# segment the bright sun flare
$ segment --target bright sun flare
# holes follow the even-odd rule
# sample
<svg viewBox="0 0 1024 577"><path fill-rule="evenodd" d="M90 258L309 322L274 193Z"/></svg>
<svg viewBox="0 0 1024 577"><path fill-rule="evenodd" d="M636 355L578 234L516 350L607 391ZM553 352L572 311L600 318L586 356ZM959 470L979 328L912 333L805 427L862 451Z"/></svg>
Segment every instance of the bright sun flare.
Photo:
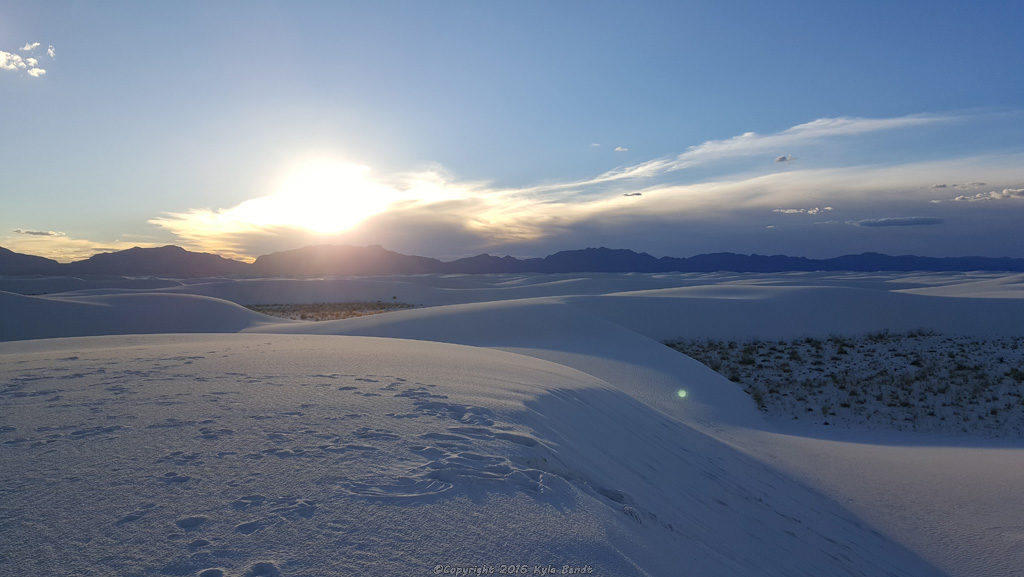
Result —
<svg viewBox="0 0 1024 577"><path fill-rule="evenodd" d="M368 167L340 162L315 162L301 165L290 172L272 195L249 200L236 207L234 216L256 225L269 227L284 226L304 229L321 234L334 234L348 230L369 218L385 211L394 200L395 190L370 178Z"/></svg>

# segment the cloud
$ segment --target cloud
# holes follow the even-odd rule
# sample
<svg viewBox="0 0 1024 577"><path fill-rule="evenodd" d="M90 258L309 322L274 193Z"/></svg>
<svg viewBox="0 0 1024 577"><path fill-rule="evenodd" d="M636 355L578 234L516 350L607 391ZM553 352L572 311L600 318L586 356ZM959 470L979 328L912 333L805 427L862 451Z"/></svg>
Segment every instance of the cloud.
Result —
<svg viewBox="0 0 1024 577"><path fill-rule="evenodd" d="M454 181L441 170L399 174L389 177L375 175L366 167L337 161L316 161L294 167L289 175L276 184L274 191L227 208L213 209L192 209L182 212L169 212L148 221L182 240L187 248L210 250L238 258L251 256L248 242L282 236L300 238L340 239L356 236L368 221L386 213L392 215L435 214L450 213L468 228L507 238L531 234L536 223L522 224L518 219L527 200L496 190L488 190L476 183Z"/></svg>
<svg viewBox="0 0 1024 577"><path fill-rule="evenodd" d="M100 252L109 252L127 249L136 246L149 247L160 246L168 244L166 239L161 242L143 242L124 240L105 241L101 242L79 238L74 238L62 232L15 229L13 235L0 238L0 245L10 250L21 253L41 256L64 262L76 261L88 258Z"/></svg>
<svg viewBox="0 0 1024 577"><path fill-rule="evenodd" d="M49 45L47 49L47 54L51 59L55 59L55 50L53 45Z"/></svg>
<svg viewBox="0 0 1024 577"><path fill-rule="evenodd" d="M46 70L38 66L38 60L33 57L23 57L20 55L12 52L0 51L0 70L9 70L14 71L23 70L30 76L35 77L39 77L46 74ZM38 42L24 45L20 50L27 51L32 50L40 44Z"/></svg>
<svg viewBox="0 0 1024 577"><path fill-rule="evenodd" d="M784 214L800 214L817 215L825 212L829 212L834 209L830 206L826 206L824 207L816 207L807 209L803 208L792 208L788 209L776 208L772 212Z"/></svg>
<svg viewBox="0 0 1024 577"><path fill-rule="evenodd" d="M863 227L896 227L913 226L936 225L943 223L944 219L932 217L916 217L893 217L873 219L867 219L855 221L848 221L848 224Z"/></svg>
<svg viewBox="0 0 1024 577"><path fill-rule="evenodd" d="M541 192L570 189L576 189L630 180L647 179L723 160L764 154L775 150L810 144L827 139L924 126L951 121L959 117L932 115L912 115L903 117L883 118L839 117L833 118L823 118L791 127L782 131L766 135L750 132L722 140L710 140L691 147L677 156L655 159L632 165L616 168L589 179L560 183L540 185L527 189L532 192Z"/></svg>
<svg viewBox="0 0 1024 577"><path fill-rule="evenodd" d="M934 184L929 188L936 189L944 189L948 188L959 189L968 189L982 187L988 184L984 182L969 182L962 184L948 184L944 183L940 184Z"/></svg>
<svg viewBox="0 0 1024 577"><path fill-rule="evenodd" d="M794 161L795 157L792 155L788 154L786 155L782 155L775 158L775 163L786 163Z"/></svg>
<svg viewBox="0 0 1024 577"><path fill-rule="evenodd" d="M39 236L67 236L62 232L48 231L28 230L19 228L12 231L15 233L24 235Z"/></svg>
<svg viewBox="0 0 1024 577"><path fill-rule="evenodd" d="M27 43L19 50L23 51L28 52L32 51L39 46L40 46L40 42L30 42L32 43Z"/></svg>
<svg viewBox="0 0 1024 577"><path fill-rule="evenodd" d="M601 146L601 144L595 142L590 144L590 147L596 148Z"/></svg>
<svg viewBox="0 0 1024 577"><path fill-rule="evenodd" d="M615 229L622 239L645 237L636 231L661 230L703 230L727 243L717 249L752 250L760 245L737 246L732 240L777 223L779 236L810 227L783 227L783 220L805 223L835 217L833 206L841 206L843 214L915 214L935 196L934 183L973 183L980 177L1013 191L1023 177L1024 153L1006 153L908 163L854 164L847 158L843 167L811 167L799 162L782 170L764 161L782 149L801 155L796 143L817 147L831 145L826 139L942 122L948 118L915 116L891 119L826 119L798 125L775 134L746 133L729 139L701 143L676 156L622 167L581 180L549 182L527 187L503 187L487 181L464 182L439 167L420 173L378 174L365 167L333 167L297 170L297 183L271 184L249 200L229 206L189 207L157 215L149 221L184 247L244 259L276 250L317 243L377 244L422 254L430 244L433 253L462 255L487 250L514 251L529 247L561 247L611 242L604 232ZM926 213L933 217L870 219L848 223L864 227L893 227L938 224L956 209L944 205ZM833 227L819 227L822 235L843 235L865 241L839 219ZM679 168L747 156L749 162L728 162L691 172ZM830 239L810 250L834 250ZM878 147L877 136L864 146ZM944 227L935 227L932 234L945 233Z"/></svg>
<svg viewBox="0 0 1024 577"><path fill-rule="evenodd" d="M611 242L607 230L620 231L624 243L639 230L678 230L682 222L691 230L705 230L722 243L777 222L773 214L822 216L834 214L833 203L842 203L845 211L913 211L930 200L930 184L937 180L964 181L964 175L983 171L1002 182L1020 178L1024 154L987 156L894 165L868 165L775 171L761 165L761 173L730 174L714 180L689 183L622 183L585 196L574 190L503 189L486 182L462 182L440 168L425 172L382 175L361 167L311 171L317 178L291 177L264 195L223 208L198 208L166 213L149 220L184 247L246 260L261 254L312 244L380 244L392 249L421 254L462 256L481 251L513 251L536 246L542 255L547 248ZM907 226L937 223L922 217L852 221L862 227ZM732 249L750 251L758 247L731 245ZM346 185L340 188L331 184L336 177ZM354 215L346 224L337 215ZM312 190L295 190L308 184ZM630 195L641 194L642 202Z"/></svg>
<svg viewBox="0 0 1024 577"><path fill-rule="evenodd" d="M629 148L621 146L617 146L614 150L616 152L625 152L629 151Z"/></svg>
<svg viewBox="0 0 1024 577"><path fill-rule="evenodd" d="M1006 188L1001 191L991 191L983 193L979 193L972 195L961 195L949 200L952 202L971 202L1014 199L1024 199L1024 188ZM940 200L931 201L935 203L944 202Z"/></svg>
<svg viewBox="0 0 1024 577"><path fill-rule="evenodd" d="M16 54L0 51L0 69L9 70L16 70L25 68L26 64L21 56Z"/></svg>

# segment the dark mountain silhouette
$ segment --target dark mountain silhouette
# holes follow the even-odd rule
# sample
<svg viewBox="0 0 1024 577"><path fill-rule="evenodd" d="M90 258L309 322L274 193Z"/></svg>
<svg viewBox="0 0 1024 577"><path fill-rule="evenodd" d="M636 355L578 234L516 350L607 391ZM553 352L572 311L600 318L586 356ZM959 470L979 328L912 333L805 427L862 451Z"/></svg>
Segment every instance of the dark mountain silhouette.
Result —
<svg viewBox="0 0 1024 577"><path fill-rule="evenodd" d="M134 248L117 252L97 254L85 260L64 264L41 257L19 254L0 247L0 274L11 275L105 275L187 277L212 276L235 276L248 274L250 265L211 254L191 252L176 246L166 246L157 248Z"/></svg>
<svg viewBox="0 0 1024 577"><path fill-rule="evenodd" d="M475 274L521 272L525 270L524 263L541 260L535 259L520 260L510 256L498 257L487 254L483 254L444 263L445 272L452 273Z"/></svg>
<svg viewBox="0 0 1024 577"><path fill-rule="evenodd" d="M0 274L28 275L39 274L59 274L58 270L61 265L56 261L42 257L17 253L4 248L0 247Z"/></svg>
<svg viewBox="0 0 1024 577"><path fill-rule="evenodd" d="M387 250L378 245L362 247L331 245L318 245L260 256L252 265L251 274L266 276L289 276L360 275L417 274L444 272L445 263L433 258L405 255Z"/></svg>
<svg viewBox="0 0 1024 577"><path fill-rule="evenodd" d="M470 274L499 273L674 272L895 271L999 271L1024 272L1024 258L890 256L877 253L866 253L824 259L771 255L724 253L702 254L687 258L661 257L625 249L591 248L563 251L541 258L520 259L509 256L498 257L486 254L444 262L433 258L406 255L375 246L366 247L319 245L264 255L249 264L206 253L191 252L179 247L138 248L96 255L86 260L65 264L39 257L19 254L0 247L0 274L13 275L53 274L189 277L206 276L284 276L381 275L446 273Z"/></svg>
<svg viewBox="0 0 1024 577"><path fill-rule="evenodd" d="M490 273L665 272L713 272L717 271L748 272L821 271L950 271L988 270L993 271L1024 271L1024 259L979 257L942 258L911 256L892 256L876 253L866 253L826 259L813 259L780 255L748 255L732 253L702 254L687 258L654 257L649 254L625 249L593 248L563 251L541 258L518 259L510 256L499 257L486 254L445 262L433 258L410 256L386 250L378 246L360 247L322 245L266 255L257 259L251 274L268 276L355 275L447 273L477 274Z"/></svg>
<svg viewBox="0 0 1024 577"><path fill-rule="evenodd" d="M249 269L249 264L208 253L200 253L188 251L180 247L169 245L156 248L141 248L137 247L117 252L97 254L85 260L62 265L64 274L117 275L140 275L184 277L245 275Z"/></svg>

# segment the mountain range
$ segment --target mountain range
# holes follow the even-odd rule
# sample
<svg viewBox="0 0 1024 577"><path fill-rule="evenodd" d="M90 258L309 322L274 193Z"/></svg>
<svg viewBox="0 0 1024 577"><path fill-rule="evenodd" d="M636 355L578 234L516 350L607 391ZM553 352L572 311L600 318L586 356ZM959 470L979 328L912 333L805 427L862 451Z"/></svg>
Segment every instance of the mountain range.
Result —
<svg viewBox="0 0 1024 577"><path fill-rule="evenodd" d="M318 245L260 256L251 264L208 253L191 252L176 246L141 248L98 254L84 260L68 263L14 252L0 247L0 275L97 275L187 277L226 276L239 277L427 274L634 272L699 272L876 271L1001 271L1024 272L1024 258L891 256L872 252L824 259L771 255L724 253L701 254L691 257L659 257L626 249L590 248L557 252L542 258L499 257L485 254L449 261L397 253L378 246L361 247L333 245Z"/></svg>

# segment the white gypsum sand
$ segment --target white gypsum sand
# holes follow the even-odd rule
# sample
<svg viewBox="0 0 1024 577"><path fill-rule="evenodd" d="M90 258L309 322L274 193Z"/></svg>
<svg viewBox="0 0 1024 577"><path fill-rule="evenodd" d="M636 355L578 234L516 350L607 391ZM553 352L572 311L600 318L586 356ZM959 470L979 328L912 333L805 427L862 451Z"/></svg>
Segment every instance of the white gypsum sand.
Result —
<svg viewBox="0 0 1024 577"><path fill-rule="evenodd" d="M245 331L252 334L92 337L1 344L5 392L0 450L5 490L1 563L38 570L155 574L195 574L213 568L227 575L322 575L340 571L429 572L436 563L591 563L598 575L702 574L1011 575L1022 565L1024 452L1013 438L967 440L922 433L825 427L780 428L734 383L660 343L667 339L787 339L922 329L978 340L1019 336L1024 310L1021 299L974 299L961 287L956 298L894 292L996 278L959 275L798 273L775 275L513 275L385 277L363 279L203 281L147 290L102 289L37 297L2 295L4 340L96 334ZM394 297L423 308L321 323L279 322L229 303L384 300ZM39 559L27 554L37 546L50 553Z"/></svg>

